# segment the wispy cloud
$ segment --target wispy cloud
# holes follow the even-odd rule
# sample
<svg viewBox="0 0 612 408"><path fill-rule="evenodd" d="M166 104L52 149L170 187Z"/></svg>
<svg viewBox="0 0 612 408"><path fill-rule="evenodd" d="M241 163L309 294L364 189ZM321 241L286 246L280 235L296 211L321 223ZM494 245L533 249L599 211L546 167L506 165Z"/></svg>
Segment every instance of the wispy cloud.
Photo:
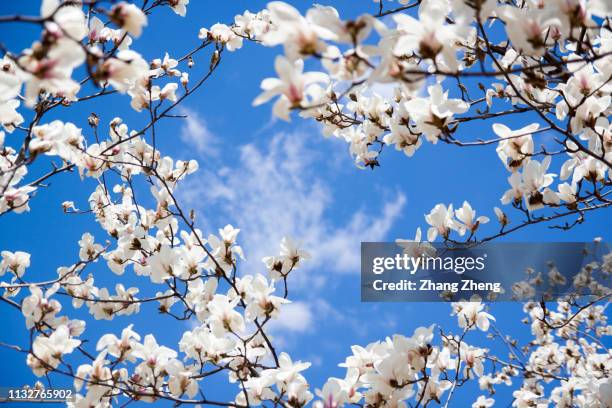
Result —
<svg viewBox="0 0 612 408"><path fill-rule="evenodd" d="M210 130L204 118L196 111L182 106L179 110L179 114L188 116L184 120L183 124L180 130L180 138L187 146L201 156L210 156L215 157L219 155L219 141L215 134Z"/></svg>
<svg viewBox="0 0 612 408"><path fill-rule="evenodd" d="M399 217L405 203L405 197L400 193L382 195L390 198L379 207L366 210L358 208L347 215L334 211L334 183L342 180L330 180L335 170L326 164L325 157L318 151L305 143L310 134L298 131L290 134L277 134L265 144L246 144L239 149L239 160L235 166L221 168L214 172L203 172L188 184L183 186L183 197L206 221L207 226L221 227L228 222L241 229L239 240L246 253L247 260L242 269L251 272L263 271L262 257L277 254L279 243L283 236L290 236L302 241L303 247L312 253L313 259L305 264L309 287L315 288L324 284L323 276L328 272L359 272L360 241L384 240L394 221ZM304 272L300 272L301 279L295 278L294 284L304 283ZM315 269L324 269L325 274L309 273Z"/></svg>
<svg viewBox="0 0 612 408"><path fill-rule="evenodd" d="M256 137L255 141L238 147L219 145L223 150L223 167L209 168L202 166L199 172L189 177L177 192L186 207L196 209L199 225L207 232L212 232L229 222L241 230L238 240L248 258L238 266L241 273L265 272L262 257L277 254L282 236L289 236L302 241L302 246L312 254L312 258L291 275L290 298L293 302L282 307L279 318L268 323L271 333L284 349L296 346L304 336L316 336L319 330L329 330L333 327L342 326L358 336L364 336L367 330L359 318L359 311L344 307L340 310L336 302L330 300L330 279L354 279L347 274L360 272L360 241L379 241L388 239L389 232L402 213L406 200L403 194L383 189L379 190L380 203L371 200L372 195L362 201L343 198L340 183L359 183L350 179L352 173L339 166L339 159L345 166L351 162L338 157L345 154L345 145L337 155L328 153L334 148L328 144L323 151L318 145L325 142L313 136L311 129L301 128L290 133Z"/></svg>
<svg viewBox="0 0 612 408"><path fill-rule="evenodd" d="M282 307L278 318L270 321L267 326L273 333L280 333L287 334L287 332L298 333L304 333L313 327L313 313L309 304L300 301L287 304Z"/></svg>

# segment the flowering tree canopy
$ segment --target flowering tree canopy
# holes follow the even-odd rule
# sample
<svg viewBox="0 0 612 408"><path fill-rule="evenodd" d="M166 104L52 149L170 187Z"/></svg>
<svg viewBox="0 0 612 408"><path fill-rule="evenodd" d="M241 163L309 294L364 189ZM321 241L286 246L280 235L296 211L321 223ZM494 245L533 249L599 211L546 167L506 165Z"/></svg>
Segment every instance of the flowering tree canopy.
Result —
<svg viewBox="0 0 612 408"><path fill-rule="evenodd" d="M414 241L441 239L449 245L475 245L538 223L567 230L612 205L612 127L610 123L612 79L612 3L604 0L423 0L362 4L365 14L347 20L333 7L316 5L303 14L287 3L275 1L256 13L247 11L230 21L201 29L190 51L178 56L171 50L148 62L137 50L137 38L157 28L148 22L160 9L171 8L179 19L186 16L189 0L140 0L133 3L104 0L43 0L39 15L0 15L0 23L18 23L41 34L26 50L12 50L1 44L0 110L0 216L13 212L29 218L30 202L59 173L74 172L97 183L87 203L64 202L65 214L92 218L107 235L99 238L86 230L74 250L75 263L57 268L57 274L44 281L29 280L30 253L1 251L0 270L3 304L21 312L31 339L27 345L2 344L21 353L34 374L51 386L55 376L70 376L77 392L73 407L115 406L137 401L241 407L260 405L299 408L311 403L327 408L349 405L384 407L453 406L453 397L466 382L477 382L483 394L474 396L474 408L492 407L496 387L513 386L513 407L612 407L612 358L601 338L612 333L606 314L609 290L582 302L526 303L524 309L533 339L523 346L499 331L483 303L475 299L453 303L451 312L457 316L458 330L433 326L417 328L410 336L397 334L364 347L354 346L343 364L345 378L331 378L317 389L306 380L309 363L294 360L275 346L266 328L289 302L289 276L311 257L296 240L283 238L278 254L262 259L268 276L239 270L244 254L239 242L239 229L228 225L214 233L200 230L194 213L182 205L176 194L181 182L199 169L196 160L174 160L157 148L159 122L181 117L178 105L212 79L223 59L245 47L275 47L280 51L273 64L278 77L263 79L255 106L274 100L272 113L285 121L296 115L319 123L323 135L345 141L357 167L376 169L394 149L412 158L424 144L447 144L470 150L494 144L510 187L500 193L501 205L475 211L468 202L432 204L425 238L418 228ZM154 334L140 334L130 324L120 332L87 339L86 321L70 318L70 310L84 308L94 320L109 320L154 306L170 320L198 322L177 344L159 345ZM103 104L107 96L119 93L148 123L136 129L119 117L104 119L92 112L85 130L68 121L72 107L86 101ZM469 342L473 331L481 331L508 346L510 357L499 357ZM235 386L235 394L221 401L207 397L205 385L210 377L222 377ZM593 273L612 274L612 255L590 264L580 272L582 286L589 287ZM101 286L87 268L96 261L117 275L114 288ZM153 292L142 297L140 288L123 286L122 274L137 274ZM470 123L479 123L485 134L478 138L461 130ZM513 129L502 122L511 117L525 124ZM499 225L483 227L490 219L493 214Z"/></svg>

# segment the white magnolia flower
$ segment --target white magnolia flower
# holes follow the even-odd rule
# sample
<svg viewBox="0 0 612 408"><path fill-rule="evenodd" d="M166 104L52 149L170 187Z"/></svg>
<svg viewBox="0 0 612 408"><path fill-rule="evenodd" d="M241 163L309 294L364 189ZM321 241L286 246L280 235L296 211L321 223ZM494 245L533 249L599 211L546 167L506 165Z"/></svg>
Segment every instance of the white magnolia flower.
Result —
<svg viewBox="0 0 612 408"><path fill-rule="evenodd" d="M396 56L410 55L416 52L424 59L429 59L438 63L448 70L454 71L458 69L458 64L456 59L457 43L459 36L459 26L453 24L447 25L446 20L450 10L447 2L432 0L422 2L419 8L418 20L405 13L394 15L400 36L393 50Z"/></svg>
<svg viewBox="0 0 612 408"><path fill-rule="evenodd" d="M476 327L483 331L488 331L490 324L489 320L495 321L495 318L491 315L483 310L485 306L482 302L475 297L469 301L456 302L452 303L453 313L457 315L458 323L459 327L470 330Z"/></svg>
<svg viewBox="0 0 612 408"><path fill-rule="evenodd" d="M79 258L83 261L87 261L91 260L102 251L103 248L102 245L94 243L94 237L89 233L84 233L79 243L80 249L79 254Z"/></svg>
<svg viewBox="0 0 612 408"><path fill-rule="evenodd" d="M218 365L222 364L222 362L228 360L229 352L235 348L235 341L227 337L221 337L215 336L207 326L203 325L192 330L184 333L179 343L179 349L183 352L190 358L194 360L199 364L199 362L204 363L208 361Z"/></svg>
<svg viewBox="0 0 612 408"><path fill-rule="evenodd" d="M0 101L5 101L13 99L19 94L23 81L15 63L12 59L5 55L0 60Z"/></svg>
<svg viewBox="0 0 612 408"><path fill-rule="evenodd" d="M326 46L319 38L317 31L318 27L306 18L301 15L299 11L287 3L280 1L271 1L267 6L271 20L274 24L274 28L264 33L262 39L265 45L272 46L282 44L284 45L285 55L292 60L298 59L304 56L324 53Z"/></svg>
<svg viewBox="0 0 612 408"><path fill-rule="evenodd" d="M428 257L436 256L436 249L428 242L422 242L422 236L421 229L417 227L414 240L396 239L396 243L404 250L402 252L413 258Z"/></svg>
<svg viewBox="0 0 612 408"><path fill-rule="evenodd" d="M40 287L34 285L30 286L30 295L23 300L21 310L23 315L26 319L26 327L29 329L42 322L48 322L51 326L55 321L55 316L61 309L61 304L56 300L50 298L59 288L59 284L55 284L45 291L44 294Z"/></svg>
<svg viewBox="0 0 612 408"><path fill-rule="evenodd" d="M337 10L334 7L315 4L313 7L309 9L305 19L313 24L312 28L314 29L318 36L325 40L329 40L346 44L361 43L367 38L371 31L374 21L371 15L365 14L358 17L357 19L349 21L342 21Z"/></svg>
<svg viewBox="0 0 612 408"><path fill-rule="evenodd" d="M425 218L427 222L431 227L428 229L427 236L427 240L431 242L435 240L438 235L445 239L447 239L452 229L458 232L462 235L465 233L465 230L460 228L459 224L454 219L454 213L452 203L448 208L443 204L437 204Z"/></svg>
<svg viewBox="0 0 612 408"><path fill-rule="evenodd" d="M25 104L29 107L33 107L41 91L47 92L58 97L62 97L69 101L75 100L77 94L80 89L80 84L71 77L74 70L85 61L85 53L82 48L74 45L74 40L60 36L51 46L48 52L40 55L34 51L41 44L35 43L32 49L24 50L23 55L18 59L19 67L23 69L26 86L25 91Z"/></svg>
<svg viewBox="0 0 612 408"><path fill-rule="evenodd" d="M136 332L132 330L133 325L131 324L122 330L121 339L112 334L104 334L98 341L96 348L97 351L105 350L109 354L121 360L135 361L135 357L133 354L135 344L139 342L141 337Z"/></svg>
<svg viewBox="0 0 612 408"><path fill-rule="evenodd" d="M520 8L513 6L506 6L501 8L501 15L505 22L506 32L515 49L518 51L528 55L541 56L545 51L547 46L553 43L561 28L561 21L557 17L534 5L527 6L529 7Z"/></svg>
<svg viewBox="0 0 612 408"><path fill-rule="evenodd" d="M61 3L60 0L43 0L41 6L41 17L46 18L53 16L53 22L61 27L61 31L74 40L79 41L87 35L88 31L85 19L85 16L79 4ZM47 23L47 27L49 30L49 23Z"/></svg>
<svg viewBox="0 0 612 408"><path fill-rule="evenodd" d="M63 324L53 331L51 335L47 337L40 335L35 339L32 345L32 353L27 355L27 363L32 369L35 375L40 376L44 375L51 369L55 368L59 365L63 355L72 353L75 348L81 344L80 340L73 339L67 326Z"/></svg>
<svg viewBox="0 0 612 408"><path fill-rule="evenodd" d="M528 161L533 153L534 146L531 134L535 131L539 129L539 124L534 123L517 130L513 131L503 124L497 123L493 125L493 130L501 139L496 150L499 157L508 170L515 171L523 166L524 163Z"/></svg>
<svg viewBox="0 0 612 408"><path fill-rule="evenodd" d="M147 26L147 17L142 10L138 7L136 5L124 2L120 2L113 7L110 12L110 16L113 22L135 37L139 37L141 35L143 26Z"/></svg>
<svg viewBox="0 0 612 408"><path fill-rule="evenodd" d="M13 252L7 251L1 251L0 256L3 258L0 262L0 276L4 275L7 271L14 274L17 277L21 278L26 270L30 265L30 254L22 251L17 251Z"/></svg>
<svg viewBox="0 0 612 408"><path fill-rule="evenodd" d="M273 282L269 286L265 277L259 274L253 279L248 295L250 298L247 302L247 307L245 311L245 317L250 321L251 321L258 317L265 319L278 317L280 310L280 306L283 304L289 303L289 301L281 297L272 295L275 290Z"/></svg>
<svg viewBox="0 0 612 408"><path fill-rule="evenodd" d="M302 60L297 60L292 62L284 57L280 56L275 59L275 70L280 78L267 78L262 81L261 86L264 92L257 97L253 102L254 107L260 105L268 101L276 95L280 95L273 107L273 113L280 118L289 120L289 116L290 110L294 108L305 107L306 98L305 91L306 87L314 83L325 83L328 79L327 75L321 72L303 72L304 64Z"/></svg>
<svg viewBox="0 0 612 408"><path fill-rule="evenodd" d="M522 200L524 190L522 180L522 175L517 172L508 177L508 178L511 188L505 192L501 199L502 204L518 203Z"/></svg>
<svg viewBox="0 0 612 408"><path fill-rule="evenodd" d="M211 315L209 319L212 331L217 336L221 336L227 332L239 333L245 328L243 316L234 309L240 299L240 297L230 301L228 296L218 294L213 297L208 306Z"/></svg>
<svg viewBox="0 0 612 408"><path fill-rule="evenodd" d="M498 220L498 221L502 227L509 224L510 221L509 220L506 214L498 207L494 207L494 211Z"/></svg>
<svg viewBox="0 0 612 408"><path fill-rule="evenodd" d="M448 91L445 92L440 84L436 84L428 87L429 98L413 98L406 103L406 108L420 131L424 133L428 141L433 143L437 143L439 135L446 131L446 129L454 114L458 114L466 112L469 108L469 104L459 99L448 99Z"/></svg>
<svg viewBox="0 0 612 408"><path fill-rule="evenodd" d="M278 386L282 389L285 389L287 384L295 381L300 375L299 373L309 368L312 365L309 363L304 363L300 361L293 362L290 356L287 353L283 352L279 355L279 366L274 373L277 382L281 384Z"/></svg>
<svg viewBox="0 0 612 408"><path fill-rule="evenodd" d="M493 406L495 401L494 399L490 398L485 398L487 397L481 395L478 398L472 405L472 408L489 408Z"/></svg>
<svg viewBox="0 0 612 408"><path fill-rule="evenodd" d="M523 172L523 186L527 207L531 211L544 207L544 197L541 191L552 183L556 174L546 173L551 161L551 156L548 156L541 162L534 160L527 163Z"/></svg>
<svg viewBox="0 0 612 408"><path fill-rule="evenodd" d="M121 92L126 92L136 84L143 76L148 75L149 67L147 63L137 52L129 50L123 50L118 52L115 58L110 58L104 62L102 67L103 77L114 87Z"/></svg>
<svg viewBox="0 0 612 408"><path fill-rule="evenodd" d="M464 224L458 228L469 231L473 233L477 230L480 225L489 222L489 218L485 216L476 217L476 211L471 208L470 204L466 201L464 201L462 207L456 210L455 211L456 218Z"/></svg>
<svg viewBox="0 0 612 408"><path fill-rule="evenodd" d="M172 248L168 245L163 245L160 250L153 255L149 260L149 264L151 269L151 280L156 283L160 283L167 279L174 277L187 277L187 271L178 251L174 248Z"/></svg>
<svg viewBox="0 0 612 408"><path fill-rule="evenodd" d="M168 387L171 393L176 397L180 397L185 393L189 398L193 398L199 391L199 386L197 381L193 378L196 373L192 370L185 367L179 360L173 359L165 367L165 369L170 376L168 383Z"/></svg>
<svg viewBox="0 0 612 408"><path fill-rule="evenodd" d="M241 48L243 43L243 38L235 33L228 25L216 23L209 29L202 28L199 32L199 38L204 39L209 38L217 42L221 43L225 45L228 51L234 51Z"/></svg>
<svg viewBox="0 0 612 408"><path fill-rule="evenodd" d="M2 102L0 99L0 124L6 131L10 133L18 126L24 121L23 116L16 111L20 104L20 101L13 99Z"/></svg>
<svg viewBox="0 0 612 408"><path fill-rule="evenodd" d="M142 344L137 342L132 345L133 349L133 357L143 360L143 363L151 369L160 370L164 368L168 361L177 357L177 352L167 347L158 345L157 341L153 335L150 334L146 335Z"/></svg>
<svg viewBox="0 0 612 408"><path fill-rule="evenodd" d="M300 261L310 259L311 257L310 253L302 249L301 248L301 242L296 241L289 237L282 237L280 245L280 256L286 258L292 262L294 268L299 267Z"/></svg>
<svg viewBox="0 0 612 408"><path fill-rule="evenodd" d="M170 0L169 3L170 6L174 12L182 17L186 16L186 11L187 11L186 7L189 3L190 0Z"/></svg>
<svg viewBox="0 0 612 408"><path fill-rule="evenodd" d="M416 130L409 125L410 114L405 102L399 105L399 109L394 110L390 125L391 133L384 136L383 140L386 145L394 145L396 150L402 150L408 157L412 157L422 144L422 139Z"/></svg>

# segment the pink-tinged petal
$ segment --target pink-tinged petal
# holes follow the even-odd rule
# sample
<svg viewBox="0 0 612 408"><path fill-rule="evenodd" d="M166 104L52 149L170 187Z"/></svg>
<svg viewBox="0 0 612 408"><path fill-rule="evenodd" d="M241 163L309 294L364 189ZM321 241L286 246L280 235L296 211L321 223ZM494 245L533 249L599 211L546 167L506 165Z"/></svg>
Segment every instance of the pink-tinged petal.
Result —
<svg viewBox="0 0 612 408"><path fill-rule="evenodd" d="M429 242L430 242L434 241L437 237L438 233L436 228L432 227L431 226L428 230L427 234L427 238Z"/></svg>
<svg viewBox="0 0 612 408"><path fill-rule="evenodd" d="M293 75L294 68L294 64L289 60L283 56L278 56L275 60L275 69L279 77L282 82L287 83L291 82Z"/></svg>
<svg viewBox="0 0 612 408"><path fill-rule="evenodd" d="M487 314L480 313L478 316L476 324L479 329L483 331L487 331L489 328L490 324L489 320L486 315Z"/></svg>

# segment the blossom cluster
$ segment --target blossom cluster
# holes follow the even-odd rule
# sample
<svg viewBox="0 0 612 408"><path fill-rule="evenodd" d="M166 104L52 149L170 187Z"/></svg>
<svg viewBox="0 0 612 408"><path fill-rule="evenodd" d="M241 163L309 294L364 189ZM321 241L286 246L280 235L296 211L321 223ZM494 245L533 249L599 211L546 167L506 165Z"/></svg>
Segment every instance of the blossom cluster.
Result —
<svg viewBox="0 0 612 408"><path fill-rule="evenodd" d="M346 378L331 378L314 393L305 376L310 363L295 360L275 347L267 325L279 317L289 300L290 277L311 255L296 241L284 237L277 255L262 258L261 272L239 270L245 255L238 238L240 230L229 224L210 234L197 227L195 214L182 206L176 195L184 180L200 168L196 160L177 160L162 153L156 143L157 122L174 118L173 109L212 77L225 51L238 51L246 41L284 49L274 62L278 78L264 78L255 106L276 98L273 114L287 120L293 110L320 123L324 134L345 141L358 166L375 168L386 145L411 156L428 144L447 143L462 146L494 144L511 187L501 200L525 214L527 222L513 225L503 209L493 210L502 228L497 236L529 224L574 215L609 206L612 141L610 122L610 28L600 22L610 16L608 4L599 0L507 3L491 1L427 0L390 9L344 21L333 7L315 6L304 15L287 3L275 1L259 12L238 14L231 25L219 23L199 31L197 45L181 57L167 52L148 60L133 48L148 28L150 14L163 7L185 17L189 0L145 1L141 6L128 2L42 0L40 16L17 16L12 19L40 27L40 38L23 51L3 51L0 78L0 215L28 213L30 200L54 175L75 170L84 185L94 185L86 202L65 201L62 207L67 216L91 215L99 227L97 233L84 232L78 242L78 261L58 268L51 280L30 281L31 254L20 250L0 251L1 301L19 311L31 336L27 346L14 345L36 377L69 376L77 391L74 407L104 407L136 401L244 407L266 405L300 408L310 403L327 408L353 404L381 407L422 406L450 401L457 388L472 379L492 395L496 386L518 384L512 406L573 406L602 408L611 405L610 354L600 339L612 333L604 310L610 294L593 279L595 269L610 274L610 255L603 264L589 264L577 277L574 286L602 294L585 304L562 300L553 312L543 302L524 305L534 340L521 349L494 326L495 319L479 299L451 304L460 331L455 335L434 326L416 329L411 337L398 334L365 347L355 346L344 364ZM139 333L138 322L89 340L86 321L70 318L70 310L81 309L98 322L136 314L153 306L164 318L192 324L175 345L161 345L153 333ZM124 94L133 110L150 119L146 125L134 130L121 118L88 117L89 130L48 114L115 93ZM459 208L438 203L426 217L428 241L465 236L469 242L490 218L478 214L466 200ZM495 139L470 142L457 137L462 122L496 118L529 112L547 124L533 123L515 131L500 123L492 124ZM209 399L203 394L204 380L222 375L237 391L226 402ZM466 341L477 330L509 345L511 353L506 360ZM558 137L559 151L536 150L535 136L553 132ZM482 98L471 98L462 82L470 77L489 78L481 86ZM548 170L555 155L568 156L557 176L566 182L553 186L556 175ZM414 241L399 241L405 247L426 254L419 228ZM508 41L490 42L488 22L505 33ZM489 394L475 398L474 408L490 407L495 401ZM31 179L30 171L35 162L53 169ZM546 207L561 208L568 212L539 217L535 212ZM104 286L99 269L113 273L114 288ZM124 274L134 275L141 285L125 287ZM320 62L322 71L305 70L309 63ZM528 290L533 278L516 289ZM448 85L458 80L458 92ZM409 10L418 7L417 18Z"/></svg>
<svg viewBox="0 0 612 408"><path fill-rule="evenodd" d="M598 0L545 2L534 0L514 4L492 1L424 0L384 12L382 3L378 14L364 14L352 20L343 20L335 7L315 5L303 15L288 3L273 1L262 12L237 16L233 26L215 25L207 32L210 37L236 48L240 47L243 38L256 39L266 46L283 45L284 55L277 57L274 65L278 78L265 78L260 85L263 91L252 103L257 106L277 96L272 111L278 117L289 121L291 110L320 123L323 134L346 141L358 167L380 166L381 152L389 146L411 158L426 142L434 145L439 142L467 147L497 144L498 156L509 173L510 189L501 195L501 204L514 206L525 221L512 223L501 209L494 209L502 227L494 237L536 222L550 222L562 218L571 218L557 227L568 229L583 220L585 212L609 206L608 194L612 172L612 128L609 122L612 84L610 28L604 23L612 14L609 6ZM476 120L492 120L490 136L468 141L459 131L464 124ZM510 116L527 116L527 112L545 124L532 123L514 131L497 120ZM550 170L552 159L566 154L570 157L555 172ZM307 61L320 64L321 71L304 71ZM552 215L538 211L545 208L563 210L562 215ZM475 87L475 77L482 96L476 96L468 87ZM418 7L418 16L412 16L407 11ZM542 138L541 149L537 148L536 136ZM463 236L466 229L451 228ZM476 240L473 228L467 240ZM554 152L546 139L554 139ZM562 181L553 186L556 176ZM453 241L441 231L439 235Z"/></svg>

